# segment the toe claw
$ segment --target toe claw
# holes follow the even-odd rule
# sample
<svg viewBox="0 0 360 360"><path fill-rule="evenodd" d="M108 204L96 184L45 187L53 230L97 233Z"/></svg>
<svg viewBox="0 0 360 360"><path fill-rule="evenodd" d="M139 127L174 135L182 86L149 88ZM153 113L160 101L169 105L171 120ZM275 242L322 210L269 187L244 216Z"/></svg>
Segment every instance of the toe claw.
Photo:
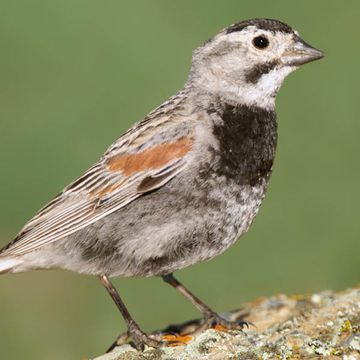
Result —
<svg viewBox="0 0 360 360"><path fill-rule="evenodd" d="M107 353L111 352L115 347L120 346L126 343L128 343L136 349L140 351L144 351L145 346L156 348L160 347L166 344L162 339L158 339L153 335L150 336L144 333L139 329L133 329L125 333L121 334L109 348L107 351Z"/></svg>
<svg viewBox="0 0 360 360"><path fill-rule="evenodd" d="M220 331L237 330L241 330L245 327L249 328L249 325L253 325L252 324L245 321L233 321L227 320L223 318L219 315L215 313L213 313L206 317L205 318L202 325L199 327L202 329L213 328L216 330Z"/></svg>

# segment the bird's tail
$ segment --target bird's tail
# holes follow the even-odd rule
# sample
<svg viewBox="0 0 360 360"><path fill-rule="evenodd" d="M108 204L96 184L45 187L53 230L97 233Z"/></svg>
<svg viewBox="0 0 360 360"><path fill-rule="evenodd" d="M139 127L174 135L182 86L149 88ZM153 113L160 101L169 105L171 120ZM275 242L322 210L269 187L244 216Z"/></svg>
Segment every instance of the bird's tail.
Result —
<svg viewBox="0 0 360 360"><path fill-rule="evenodd" d="M13 257L9 257L1 256L0 254L0 274L3 274L9 272L13 272L15 269L17 265L21 264L21 262L22 262L20 258Z"/></svg>

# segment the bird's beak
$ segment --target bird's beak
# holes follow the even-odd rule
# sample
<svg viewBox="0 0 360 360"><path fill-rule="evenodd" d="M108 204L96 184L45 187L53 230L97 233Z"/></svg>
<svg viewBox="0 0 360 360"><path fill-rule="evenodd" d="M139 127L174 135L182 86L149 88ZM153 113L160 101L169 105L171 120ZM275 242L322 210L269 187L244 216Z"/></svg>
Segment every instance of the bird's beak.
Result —
<svg viewBox="0 0 360 360"><path fill-rule="evenodd" d="M324 57L324 53L321 51L314 48L308 44L304 42L299 36L292 45L285 51L281 57L281 61L284 65L293 66L299 66Z"/></svg>

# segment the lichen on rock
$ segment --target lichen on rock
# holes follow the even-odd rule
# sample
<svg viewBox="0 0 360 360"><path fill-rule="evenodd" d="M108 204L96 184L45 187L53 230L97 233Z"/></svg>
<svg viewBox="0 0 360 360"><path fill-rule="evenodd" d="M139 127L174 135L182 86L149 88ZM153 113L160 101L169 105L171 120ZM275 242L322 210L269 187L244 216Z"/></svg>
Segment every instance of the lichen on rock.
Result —
<svg viewBox="0 0 360 360"><path fill-rule="evenodd" d="M262 298L244 305L238 310L227 315L230 320L245 320L252 324L241 331L236 330L224 331L217 329L210 329L192 336L192 340L187 343L176 346L165 346L159 349L146 348L144 352L139 352L127 344L116 347L112 352L96 358L95 360L186 360L195 359L218 360L234 359L245 360L256 359L260 360L281 359L327 359L360 360L360 289L351 289L336 293L328 291L316 294L301 296L297 295L293 296L279 295L268 298ZM176 328L182 333L192 332L198 322L195 321Z"/></svg>

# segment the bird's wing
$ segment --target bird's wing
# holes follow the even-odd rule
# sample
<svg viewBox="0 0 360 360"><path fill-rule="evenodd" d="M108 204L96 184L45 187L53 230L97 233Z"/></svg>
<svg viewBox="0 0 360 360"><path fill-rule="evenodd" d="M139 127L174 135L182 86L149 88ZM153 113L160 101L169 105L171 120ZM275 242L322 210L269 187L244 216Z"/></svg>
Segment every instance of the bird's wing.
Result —
<svg viewBox="0 0 360 360"><path fill-rule="evenodd" d="M167 126L156 126L140 123L111 146L100 161L89 169L84 175L70 185L52 201L47 205L30 221L26 225L16 238L3 250L3 254L18 256L58 240L79 230L132 202L143 194L162 186L184 169L188 161L188 153L192 150L193 140L191 134L183 133L165 141L163 134L167 134L166 130ZM159 128L165 130L162 134Z"/></svg>

